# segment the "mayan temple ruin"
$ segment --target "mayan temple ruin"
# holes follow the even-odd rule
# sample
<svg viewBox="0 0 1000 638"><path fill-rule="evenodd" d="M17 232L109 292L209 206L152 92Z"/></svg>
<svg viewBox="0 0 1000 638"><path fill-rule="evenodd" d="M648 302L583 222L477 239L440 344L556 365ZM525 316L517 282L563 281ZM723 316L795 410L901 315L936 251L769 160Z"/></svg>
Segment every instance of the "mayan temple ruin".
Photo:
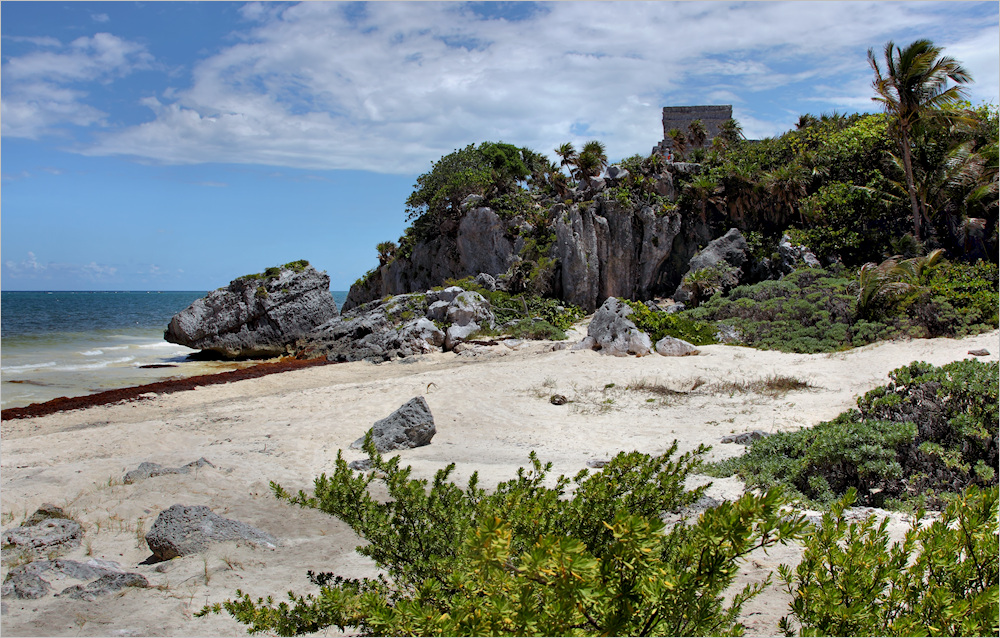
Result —
<svg viewBox="0 0 1000 638"><path fill-rule="evenodd" d="M707 136L704 146L710 146L714 137L719 134L721 124L726 121L732 119L732 105L703 105L701 106L684 106L664 107L662 119L663 127L663 140L653 148L652 153L656 154L665 155L673 149L673 144L668 134L673 128L686 132L691 122L695 120L701 120L707 132Z"/></svg>

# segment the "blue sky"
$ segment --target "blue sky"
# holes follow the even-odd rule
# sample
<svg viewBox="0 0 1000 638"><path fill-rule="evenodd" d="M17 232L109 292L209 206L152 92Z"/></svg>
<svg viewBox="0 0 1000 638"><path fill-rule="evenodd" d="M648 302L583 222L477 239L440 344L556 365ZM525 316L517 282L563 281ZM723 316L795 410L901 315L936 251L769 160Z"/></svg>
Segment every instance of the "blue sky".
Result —
<svg viewBox="0 0 1000 638"><path fill-rule="evenodd" d="M333 290L343 290L377 262L375 244L399 237L405 226L404 202L416 178L441 156L470 143L504 141L550 154L562 142L604 141L612 160L649 152L662 137L661 106L731 103L748 137L767 137L790 130L801 113L875 112L866 50L928 37L966 65L976 80L969 93L974 104L1000 102L998 2L656 2L456 3L4 2L0 4L2 40L0 286L7 290L207 290L268 266L303 258L329 273Z"/></svg>

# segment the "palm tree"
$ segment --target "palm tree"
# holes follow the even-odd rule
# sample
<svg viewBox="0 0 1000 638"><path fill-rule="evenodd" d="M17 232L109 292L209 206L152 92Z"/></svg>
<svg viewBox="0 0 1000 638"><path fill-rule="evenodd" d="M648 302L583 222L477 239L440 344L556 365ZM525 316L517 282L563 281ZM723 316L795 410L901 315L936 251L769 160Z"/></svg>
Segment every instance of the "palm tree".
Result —
<svg viewBox="0 0 1000 638"><path fill-rule="evenodd" d="M577 157L577 153L572 143L567 142L560 145L559 147L555 149L555 153L561 158L560 167L564 167L568 165L573 165Z"/></svg>
<svg viewBox="0 0 1000 638"><path fill-rule="evenodd" d="M803 168L797 162L783 165L765 174L762 181L762 186L770 196L774 206L771 210L771 221L777 226L782 225L791 215L794 211L798 200L806 195L807 176Z"/></svg>
<svg viewBox="0 0 1000 638"><path fill-rule="evenodd" d="M692 180L683 185L683 190L687 192L698 205L701 219L704 223L707 219L706 207L709 203L714 204L722 203L721 192L722 190L717 181L707 175L699 174Z"/></svg>
<svg viewBox="0 0 1000 638"><path fill-rule="evenodd" d="M693 149L701 148L704 146L708 136L708 133L701 119L695 119L689 123L688 130L688 139Z"/></svg>
<svg viewBox="0 0 1000 638"><path fill-rule="evenodd" d="M682 160L687 150L687 139L684 133L680 129L674 128L667 131L667 137L671 138L672 145L672 149L675 153L677 157L676 160Z"/></svg>
<svg viewBox="0 0 1000 638"><path fill-rule="evenodd" d="M729 119L719 124L719 136L715 139L719 139L724 147L729 148L733 146L744 138L743 129L736 119Z"/></svg>
<svg viewBox="0 0 1000 638"><path fill-rule="evenodd" d="M580 154L588 154L592 155L599 160L602 170L608 166L608 160L604 144L597 140L592 140L585 143Z"/></svg>
<svg viewBox="0 0 1000 638"><path fill-rule="evenodd" d="M924 215L917 194L913 171L911 147L915 131L926 118L941 114L965 97L964 89L959 85L971 82L971 75L952 57L938 57L943 48L934 46L930 40L920 39L901 50L891 40L884 47L885 76L872 48L868 52L868 61L876 75L872 85L877 95L873 100L882 103L893 124L901 150L902 160L912 212L915 238L920 240L921 220ZM957 84L948 87L948 79Z"/></svg>
<svg viewBox="0 0 1000 638"><path fill-rule="evenodd" d="M592 153L582 152L575 160L574 165L577 167L573 173L573 177L583 184L587 184L590 178L599 175L603 168L601 160L598 156Z"/></svg>

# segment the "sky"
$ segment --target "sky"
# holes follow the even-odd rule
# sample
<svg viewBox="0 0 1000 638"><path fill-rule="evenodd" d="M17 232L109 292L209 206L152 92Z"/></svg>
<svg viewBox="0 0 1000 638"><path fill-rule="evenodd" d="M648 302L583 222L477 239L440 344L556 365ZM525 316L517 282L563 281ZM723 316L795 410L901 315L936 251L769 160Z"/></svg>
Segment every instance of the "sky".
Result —
<svg viewBox="0 0 1000 638"><path fill-rule="evenodd" d="M330 275L332 290L344 290L378 262L375 244L400 237L406 225L405 202L417 177L442 156L472 143L503 141L549 154L562 142L603 141L611 161L649 152L662 137L661 110L663 106L730 104L747 137L761 139L791 130L801 114L876 112L866 51L927 37L965 65L975 80L968 93L973 104L1000 102L1000 2L400 2L4 2L0 3L0 254L0 286L5 290L208 290L271 266L303 258Z"/></svg>

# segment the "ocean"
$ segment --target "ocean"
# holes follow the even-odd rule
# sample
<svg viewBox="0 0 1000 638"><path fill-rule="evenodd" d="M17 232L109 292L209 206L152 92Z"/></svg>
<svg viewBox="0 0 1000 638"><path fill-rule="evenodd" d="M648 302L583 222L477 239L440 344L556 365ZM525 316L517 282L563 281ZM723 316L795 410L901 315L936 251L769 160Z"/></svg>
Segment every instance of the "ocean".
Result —
<svg viewBox="0 0 1000 638"><path fill-rule="evenodd" d="M163 332L172 316L206 294L202 291L154 291L34 292L4 291L0 294L0 408L20 407L65 396L71 397L177 378L225 371L253 364L249 362L193 361L187 358L197 351L164 341ZM333 291L338 310L348 294L344 291Z"/></svg>

